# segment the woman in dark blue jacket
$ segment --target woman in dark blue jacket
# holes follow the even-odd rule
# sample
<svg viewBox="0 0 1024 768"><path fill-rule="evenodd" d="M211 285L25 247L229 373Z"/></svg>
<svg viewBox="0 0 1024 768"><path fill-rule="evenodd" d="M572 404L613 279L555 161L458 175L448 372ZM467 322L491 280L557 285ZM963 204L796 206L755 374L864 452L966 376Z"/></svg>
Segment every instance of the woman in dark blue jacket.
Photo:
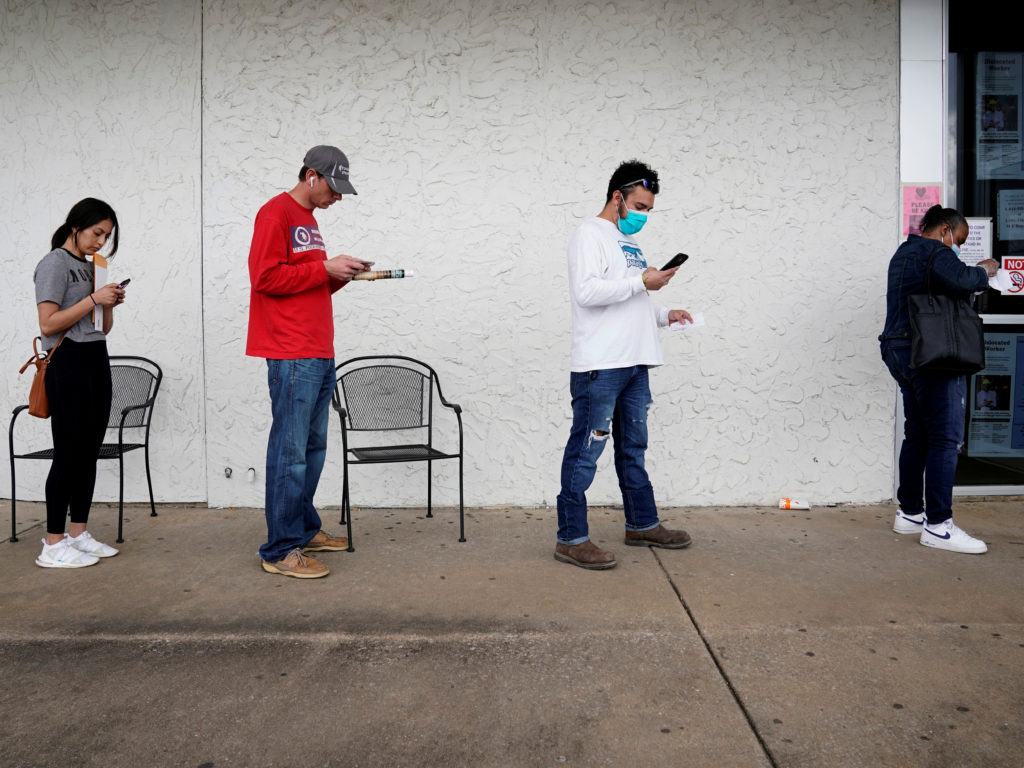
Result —
<svg viewBox="0 0 1024 768"><path fill-rule="evenodd" d="M952 521L952 493L958 454L963 441L966 401L966 376L917 371L910 368L910 339L909 296L926 292L926 273L929 260L934 255L931 271L932 292L962 297L988 288L988 278L996 273L999 263L991 259L970 267L959 259L959 247L968 239L968 222L958 211L936 205L927 211L921 222L922 235L912 235L897 249L888 266L887 317L880 339L882 358L902 392L905 419L904 436L899 459L898 507L893 531L904 534L920 534L920 544L956 552L979 554L987 551L987 545L958 528Z"/></svg>

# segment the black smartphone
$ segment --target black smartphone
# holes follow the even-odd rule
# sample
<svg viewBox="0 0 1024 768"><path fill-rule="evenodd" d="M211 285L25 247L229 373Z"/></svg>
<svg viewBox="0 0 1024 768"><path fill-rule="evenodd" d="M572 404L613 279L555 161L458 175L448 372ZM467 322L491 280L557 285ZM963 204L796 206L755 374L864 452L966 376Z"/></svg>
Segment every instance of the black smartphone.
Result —
<svg viewBox="0 0 1024 768"><path fill-rule="evenodd" d="M119 282L118 288L123 289L131 282L131 278L127 278L120 283Z"/></svg>
<svg viewBox="0 0 1024 768"><path fill-rule="evenodd" d="M689 257L687 254L679 252L665 265L661 268L661 272L667 270L680 266L687 261Z"/></svg>

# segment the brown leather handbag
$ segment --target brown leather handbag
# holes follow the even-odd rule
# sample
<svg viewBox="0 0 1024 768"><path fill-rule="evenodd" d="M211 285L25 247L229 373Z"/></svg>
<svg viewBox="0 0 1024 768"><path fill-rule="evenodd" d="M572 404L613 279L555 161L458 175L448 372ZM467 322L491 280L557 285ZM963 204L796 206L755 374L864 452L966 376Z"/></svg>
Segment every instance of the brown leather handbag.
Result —
<svg viewBox="0 0 1024 768"><path fill-rule="evenodd" d="M39 337L35 337L33 341L34 355L19 369L19 374L23 374L28 367L34 364L36 368L29 395L29 414L44 419L50 417L50 409L45 386L45 376L47 367L55 351L62 341L67 332L65 331L51 350L47 353L41 353L38 348Z"/></svg>

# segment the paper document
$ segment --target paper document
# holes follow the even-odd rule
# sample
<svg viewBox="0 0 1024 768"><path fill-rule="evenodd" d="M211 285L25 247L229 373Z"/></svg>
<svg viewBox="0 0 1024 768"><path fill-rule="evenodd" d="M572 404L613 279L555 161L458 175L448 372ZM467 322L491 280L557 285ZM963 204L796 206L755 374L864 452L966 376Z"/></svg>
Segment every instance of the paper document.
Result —
<svg viewBox="0 0 1024 768"><path fill-rule="evenodd" d="M994 289L1004 292L1017 292L1020 288L1015 285L1008 270L1000 268L995 275L989 278L989 286Z"/></svg>
<svg viewBox="0 0 1024 768"><path fill-rule="evenodd" d="M108 261L100 254L98 253L93 255L94 272L94 281L93 288L94 292L100 287L107 284L108 280ZM96 305L92 311L95 330L103 332L104 307L102 305Z"/></svg>
<svg viewBox="0 0 1024 768"><path fill-rule="evenodd" d="M672 331L684 331L696 327L705 325L703 313L695 312L697 313L692 313L693 323L684 323L676 322L672 323L667 327Z"/></svg>

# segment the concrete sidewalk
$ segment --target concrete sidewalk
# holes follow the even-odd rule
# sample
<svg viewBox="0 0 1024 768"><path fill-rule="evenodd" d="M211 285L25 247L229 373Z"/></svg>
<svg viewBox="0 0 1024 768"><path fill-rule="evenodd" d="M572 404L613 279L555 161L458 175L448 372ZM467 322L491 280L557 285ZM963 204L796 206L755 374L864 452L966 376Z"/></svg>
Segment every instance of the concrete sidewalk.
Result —
<svg viewBox="0 0 1024 768"><path fill-rule="evenodd" d="M36 567L43 505L18 502L21 542L0 544L0 766L189 766L684 766L697 768L1020 767L1024 762L1024 505L1018 499L959 502L960 526L989 542L990 553L976 557L931 550L891 531L892 506L847 506L807 511L764 509L662 510L664 519L691 532L695 545L681 552L625 547L619 510L591 510L592 536L619 556L616 570L588 572L553 560L554 510L469 509L465 543L458 543L457 513L445 508L426 520L421 510L357 510L353 552L317 554L333 571L326 579L303 581L262 573L254 553L265 532L262 511L163 506L153 519L144 505L131 506L120 555L90 568L63 572ZM101 505L89 526L98 539L114 543L117 508ZM0 502L0 530L9 530L9 500ZM324 511L325 528L338 534L337 511Z"/></svg>

